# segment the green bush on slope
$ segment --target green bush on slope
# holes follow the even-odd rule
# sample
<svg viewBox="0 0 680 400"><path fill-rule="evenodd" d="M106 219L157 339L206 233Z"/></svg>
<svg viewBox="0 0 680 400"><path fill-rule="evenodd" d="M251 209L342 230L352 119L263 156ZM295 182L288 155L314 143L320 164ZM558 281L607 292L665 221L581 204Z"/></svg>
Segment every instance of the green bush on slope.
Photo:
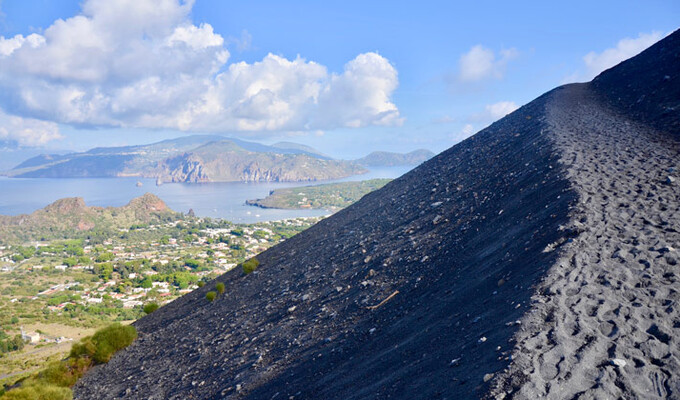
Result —
<svg viewBox="0 0 680 400"><path fill-rule="evenodd" d="M23 381L19 387L9 390L0 397L1 400L21 400L25 399L40 400L66 400L72 398L72 393L70 389L83 374L94 365L105 363L118 351L130 345L137 337L136 329L132 326L126 326L116 323L99 330L94 335L83 338L80 342L74 344L67 359L51 363L44 369Z"/></svg>
<svg viewBox="0 0 680 400"><path fill-rule="evenodd" d="M246 275L251 273L256 270L260 263L258 259L254 257L242 263L242 267L243 271Z"/></svg>
<svg viewBox="0 0 680 400"><path fill-rule="evenodd" d="M225 291L225 287L224 283L220 282L219 281L216 285L216 289L219 294L222 295Z"/></svg>

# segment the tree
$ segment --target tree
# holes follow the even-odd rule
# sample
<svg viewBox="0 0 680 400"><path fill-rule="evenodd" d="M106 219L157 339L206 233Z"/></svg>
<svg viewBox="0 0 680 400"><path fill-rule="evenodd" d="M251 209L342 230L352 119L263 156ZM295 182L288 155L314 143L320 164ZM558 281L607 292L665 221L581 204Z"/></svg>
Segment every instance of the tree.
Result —
<svg viewBox="0 0 680 400"><path fill-rule="evenodd" d="M141 287L144 288L152 288L153 286L153 282L151 278L152 277L147 276L141 283Z"/></svg>

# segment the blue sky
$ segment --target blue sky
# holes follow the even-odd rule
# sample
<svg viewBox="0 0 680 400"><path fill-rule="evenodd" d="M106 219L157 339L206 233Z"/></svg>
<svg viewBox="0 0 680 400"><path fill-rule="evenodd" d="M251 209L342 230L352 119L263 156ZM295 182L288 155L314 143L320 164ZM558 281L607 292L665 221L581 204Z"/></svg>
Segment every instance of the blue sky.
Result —
<svg viewBox="0 0 680 400"><path fill-rule="evenodd" d="M192 133L222 133L267 143L286 140L308 144L336 157L354 158L373 150L409 151L420 147L440 152L560 83L588 80L604 68L632 55L679 27L680 5L677 1L587 1L555 2L345 1L341 2L219 1L196 0L195 4L170 0L97 0L75 1L39 0L0 0L0 101L0 139L43 149L85 149L96 146L145 143Z"/></svg>

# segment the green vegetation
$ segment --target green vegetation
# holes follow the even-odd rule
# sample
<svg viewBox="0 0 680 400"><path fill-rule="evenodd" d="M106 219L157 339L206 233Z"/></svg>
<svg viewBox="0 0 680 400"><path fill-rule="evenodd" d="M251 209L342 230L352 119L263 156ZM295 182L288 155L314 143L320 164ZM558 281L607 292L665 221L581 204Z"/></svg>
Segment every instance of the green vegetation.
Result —
<svg viewBox="0 0 680 400"><path fill-rule="evenodd" d="M13 337L8 337L5 333L0 331L0 353L6 353L23 349L25 344L25 343L20 334L18 334Z"/></svg>
<svg viewBox="0 0 680 400"><path fill-rule="evenodd" d="M97 364L108 362L112 355L119 350L128 346L136 339L137 335L136 329L132 326L124 326L118 323L115 323L106 328L97 331L93 336L82 339L80 343L74 344L70 353L70 358L76 358L87 357L92 360Z"/></svg>
<svg viewBox="0 0 680 400"><path fill-rule="evenodd" d="M62 387L51 385L31 385L14 389L6 393L0 398L3 400L72 400L72 393L70 389L66 387Z"/></svg>
<svg viewBox="0 0 680 400"><path fill-rule="evenodd" d="M254 257L242 263L242 268L243 272L247 275L251 273L256 270L260 263L258 259Z"/></svg>
<svg viewBox="0 0 680 400"><path fill-rule="evenodd" d="M153 302L154 303L148 303L143 307L143 311L145 314L149 314L155 311L160 307L157 303Z"/></svg>
<svg viewBox="0 0 680 400"><path fill-rule="evenodd" d="M19 387L7 391L0 399L4 400L9 399L13 400L28 399L52 400L71 399L72 395L70 388L92 366L108 362L116 352L130 345L138 337L135 327L113 324L105 328L98 330L93 336L84 338L80 342L73 345L67 359L50 363L46 368L20 382Z"/></svg>
<svg viewBox="0 0 680 400"><path fill-rule="evenodd" d="M221 296L225 291L225 287L224 283L220 282L219 281L216 285L216 290Z"/></svg>
<svg viewBox="0 0 680 400"><path fill-rule="evenodd" d="M311 208L313 209L324 208L343 208L348 206L355 202L368 193L378 189L390 182L390 179L375 179L357 182L347 182L280 189L274 191L264 199L248 200L246 204L257 206L264 208L295 209Z"/></svg>
<svg viewBox="0 0 680 400"><path fill-rule="evenodd" d="M253 224L235 224L228 221L177 215L173 220L154 220L147 222L131 218L129 227L114 228L109 220L101 230L96 224L90 231L79 231L70 236L63 231L50 233L34 225L30 217L24 225L15 225L13 236L5 237L0 227L0 286L0 377L0 385L11 386L31 371L67 357L71 340L77 340L113 322L133 321L145 315L144 306L153 303L161 306L212 280L262 251L296 234L317 222L320 218L302 218ZM16 338L22 326L27 333L40 333L38 341L30 344ZM38 233L44 234L43 240L23 240ZM74 205L67 202L63 207Z"/></svg>
<svg viewBox="0 0 680 400"><path fill-rule="evenodd" d="M167 222L179 219L179 214L171 210L155 195L148 193L140 197L131 200L129 204L119 208L110 207L106 208L88 207L82 198L67 198L58 200L44 208L29 215L9 216L0 216L0 243L7 243L27 241L41 241L61 239L70 239L71 244L67 245L65 250L68 256L83 256L82 241L72 239L85 239L100 242L114 235L118 235L121 229L129 230L130 226L138 226L142 223L146 224ZM31 256L23 252L18 252L17 256L25 259ZM18 258L15 262L22 261Z"/></svg>
<svg viewBox="0 0 680 400"><path fill-rule="evenodd" d="M213 291L210 291L206 293L206 299L211 302L214 301L217 296L217 293Z"/></svg>

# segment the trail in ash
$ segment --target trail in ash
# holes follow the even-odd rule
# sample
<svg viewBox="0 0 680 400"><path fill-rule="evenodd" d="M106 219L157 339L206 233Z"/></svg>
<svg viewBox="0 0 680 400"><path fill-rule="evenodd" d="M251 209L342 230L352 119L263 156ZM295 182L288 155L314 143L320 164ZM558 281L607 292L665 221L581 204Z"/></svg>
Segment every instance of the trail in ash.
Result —
<svg viewBox="0 0 680 400"><path fill-rule="evenodd" d="M547 126L562 156L561 160L580 198L572 217L573 229L582 233L563 248L561 258L550 271L533 299L534 307L526 318L527 328L517 333L513 364L497 381L491 395L495 397L571 399L576 398L680 398L680 311L680 274L678 262L680 258L680 191L674 182L680 158L680 144L669 136L632 121L601 102L587 84L567 86L555 92L547 107Z"/></svg>

